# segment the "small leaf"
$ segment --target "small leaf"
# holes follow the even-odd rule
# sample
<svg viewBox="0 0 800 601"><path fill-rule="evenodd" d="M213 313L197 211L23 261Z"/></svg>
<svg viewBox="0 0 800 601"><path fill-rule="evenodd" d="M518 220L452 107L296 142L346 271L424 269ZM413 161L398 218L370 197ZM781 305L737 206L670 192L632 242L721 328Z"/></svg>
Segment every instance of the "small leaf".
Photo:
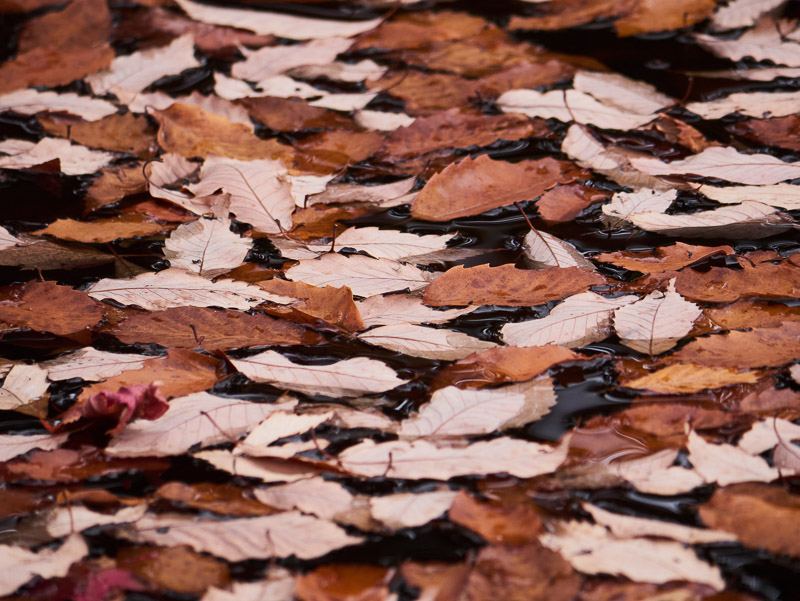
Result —
<svg viewBox="0 0 800 601"><path fill-rule="evenodd" d="M218 219L200 219L182 225L175 229L165 241L164 254L173 268L180 268L207 278L212 278L241 265L252 246L252 242L237 235L230 231L230 221Z"/></svg>

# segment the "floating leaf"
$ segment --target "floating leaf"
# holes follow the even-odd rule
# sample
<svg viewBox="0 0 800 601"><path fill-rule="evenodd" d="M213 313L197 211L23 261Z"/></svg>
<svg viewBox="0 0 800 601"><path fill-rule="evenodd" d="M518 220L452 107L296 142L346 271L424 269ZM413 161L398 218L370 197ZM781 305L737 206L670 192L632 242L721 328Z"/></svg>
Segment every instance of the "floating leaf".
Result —
<svg viewBox="0 0 800 601"><path fill-rule="evenodd" d="M251 241L244 239L230 231L230 221L218 219L209 220L201 219L178 226L165 241L164 254L173 268L179 268L211 279L242 264L252 245Z"/></svg>
<svg viewBox="0 0 800 601"><path fill-rule="evenodd" d="M71 535L57 550L46 548L37 553L18 546L0 545L0 555L6 568L0 578L0 594L6 595L12 593L34 577L49 578L64 576L69 570L71 565L83 559L89 552L87 544L79 534Z"/></svg>
<svg viewBox="0 0 800 601"><path fill-rule="evenodd" d="M523 243L526 255L533 261L542 265L562 268L575 267L583 269L594 270L594 266L572 245L546 232L533 229L525 236Z"/></svg>
<svg viewBox="0 0 800 601"><path fill-rule="evenodd" d="M436 329L410 324L399 324L378 327L358 335L359 339L374 345L411 356L429 359L446 360L461 359L473 353L495 347L495 343L481 340L460 332L444 329Z"/></svg>
<svg viewBox="0 0 800 601"><path fill-rule="evenodd" d="M376 227L350 228L341 233L337 234L332 244L314 245L309 245L310 249L320 253L328 251L333 248L350 248L367 253L373 257L396 260L437 251L444 249L453 236L426 235L420 236L413 234L388 230L382 230Z"/></svg>

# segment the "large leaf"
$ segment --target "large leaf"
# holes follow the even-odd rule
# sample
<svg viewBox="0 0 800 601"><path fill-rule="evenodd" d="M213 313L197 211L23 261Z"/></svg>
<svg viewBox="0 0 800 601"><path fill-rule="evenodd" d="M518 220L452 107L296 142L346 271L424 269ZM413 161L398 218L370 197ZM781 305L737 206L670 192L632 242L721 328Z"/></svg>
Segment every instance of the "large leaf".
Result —
<svg viewBox="0 0 800 601"><path fill-rule="evenodd" d="M442 323L474 311L478 307L469 307L458 309L437 310L426 306L418 298L401 294L393 294L389 295L376 295L355 303L366 327L378 325L394 325L418 323Z"/></svg>
<svg viewBox="0 0 800 601"><path fill-rule="evenodd" d="M352 248L359 251L363 251L375 258L381 258L397 260L417 255L421 255L445 249L447 244L453 237L452 235L426 235L420 236L413 234L388 230L382 230L376 227L366 227L364 228L350 228L341 233L337 234L332 244L321 244L309 245L310 249L320 253L328 251L334 248Z"/></svg>
<svg viewBox="0 0 800 601"><path fill-rule="evenodd" d="M25 169L46 163L53 160L59 159L61 170L65 175L82 175L94 173L110 162L116 156L111 153L93 150L83 146L71 144L69 140L58 138L46 138L41 139L37 144L25 141L10 140L0 143L0 152L5 152L10 156L0 156L0 168L13 169Z"/></svg>
<svg viewBox="0 0 800 601"><path fill-rule="evenodd" d="M147 310L161 310L173 307L209 307L214 306L245 310L267 301L284 304L292 301L288 298L270 294L259 288L242 282L227 280L212 282L202 277L187 273L180 269L172 268L156 273L145 273L131 279L103 279L91 286L88 290L89 296L98 300L108 299L127 305L135 305Z"/></svg>
<svg viewBox="0 0 800 601"><path fill-rule="evenodd" d="M273 12L218 7L192 2L188 0L177 0L180 7L191 17L196 20L217 25L224 25L252 31L264 35L273 35L293 39L308 39L340 36L349 37L374 29L382 20L375 19L363 21L337 20L302 17Z"/></svg>
<svg viewBox="0 0 800 601"><path fill-rule="evenodd" d="M182 225L175 229L165 241L164 254L173 268L180 268L207 278L212 278L241 265L253 243L230 231L230 222L222 219L201 219Z"/></svg>
<svg viewBox="0 0 800 601"><path fill-rule="evenodd" d="M373 259L359 255L345 256L330 252L317 259L302 260L285 272L286 278L320 287L325 286L341 287L346 286L356 295L366 297L405 289L416 290L424 287L428 284L430 277L428 273L409 265L405 265L389 259Z"/></svg>
<svg viewBox="0 0 800 601"><path fill-rule="evenodd" d="M296 512L286 512L281 514L246 519L220 520L198 520L194 516L172 515L147 515L135 523L120 530L120 534L135 541L152 543L164 546L188 545L197 551L208 553L235 562L253 559L280 558L294 556L300 559L312 559L326 554L334 550L362 542L363 538L350 536L343 530L330 522Z"/></svg>
<svg viewBox="0 0 800 601"><path fill-rule="evenodd" d="M422 440L412 441L395 441L379 443L369 440L347 449L339 455L338 460L343 468L353 474L369 477L387 477L407 479L425 479L446 480L456 476L504 473L523 478L530 478L554 471L566 458L566 444L556 448L545 445L505 437L483 442L478 442L470 445L437 443Z"/></svg>
<svg viewBox="0 0 800 601"><path fill-rule="evenodd" d="M636 115L653 116L659 111L676 103L674 99L657 91L655 87L644 82L630 79L617 73L581 70L574 76L573 83L575 89L590 95L604 104Z"/></svg>
<svg viewBox="0 0 800 601"><path fill-rule="evenodd" d="M389 390L407 382L397 376L396 372L380 361L359 357L349 359L326 365L305 365L296 363L273 351L266 351L260 354L241 359L230 359L236 369L255 381L270 383L277 387L313 395L318 394L330 396L353 396L366 393L377 393Z"/></svg>
<svg viewBox="0 0 800 601"><path fill-rule="evenodd" d="M280 161L265 160L245 161L211 156L207 159L201 170L199 183L191 186L190 190L199 196L206 196L220 189L230 194L230 212L234 214L238 220L251 224L257 229L266 233L278 233L291 227L295 203L288 181L280 178L287 173Z"/></svg>
<svg viewBox="0 0 800 601"><path fill-rule="evenodd" d="M611 332L611 318L613 311L637 299L634 295L614 298L605 298L590 291L570 297L553 309L546 317L528 321L507 324L502 327L501 333L505 342L515 346L541 346L549 344L571 347L577 347L606 338Z"/></svg>
<svg viewBox="0 0 800 601"><path fill-rule="evenodd" d="M96 121L117 112L117 107L106 101L72 93L65 93L61 94L49 91L41 92L29 88L0 96L0 111L11 110L18 113L28 115L43 112L67 112L80 117L86 121Z"/></svg>
<svg viewBox="0 0 800 601"><path fill-rule="evenodd" d="M399 324L377 327L359 335L359 339L374 345L407 355L429 359L446 360L462 359L472 353L496 347L495 343L481 340L460 332L444 329L436 329L410 324Z"/></svg>
<svg viewBox="0 0 800 601"><path fill-rule="evenodd" d="M123 457L179 455L195 445L210 446L218 443L234 441L275 411L288 409L294 406L294 401L273 404L253 402L220 397L204 392L200 392L172 400L166 413L157 420L133 422L114 437L106 449L106 454Z"/></svg>
<svg viewBox="0 0 800 601"><path fill-rule="evenodd" d="M46 548L36 553L19 546L0 545L0 559L5 567L0 578L0 594L5 595L13 593L16 589L35 577L45 578L43 579L65 576L69 570L71 565L83 559L90 551L82 536L76 534L71 536L57 549Z"/></svg>
<svg viewBox="0 0 800 601"><path fill-rule="evenodd" d="M620 307L614 311L614 327L622 343L635 350L652 355L661 353L674 347L680 339L689 333L694 323L703 313L699 306L685 300L675 289L675 280L671 280L667 292L654 291L642 300Z"/></svg>
<svg viewBox="0 0 800 601"><path fill-rule="evenodd" d="M81 378L87 381L100 381L118 374L127 370L141 368L146 360L153 358L151 356L128 353L116 353L98 350L88 347L60 357L42 364L47 370L47 378L52 381L59 381L74 378Z"/></svg>
<svg viewBox="0 0 800 601"><path fill-rule="evenodd" d="M719 56L728 58L734 61L738 61L745 57L751 57L757 61L768 60L772 61L776 64L791 67L800 67L800 45L795 40L786 38L781 32L792 30L793 24L788 21L776 21L770 18L764 18L753 29L746 31L737 38L720 37L704 34L695 34L694 38L700 46Z"/></svg>

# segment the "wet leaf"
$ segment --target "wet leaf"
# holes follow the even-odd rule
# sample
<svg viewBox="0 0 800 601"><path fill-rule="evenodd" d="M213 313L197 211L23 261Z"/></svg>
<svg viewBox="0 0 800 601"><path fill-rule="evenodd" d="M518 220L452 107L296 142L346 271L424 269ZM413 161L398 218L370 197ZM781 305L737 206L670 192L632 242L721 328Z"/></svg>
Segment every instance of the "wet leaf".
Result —
<svg viewBox="0 0 800 601"><path fill-rule="evenodd" d="M165 240L165 256L170 262L171 267L183 269L210 278L220 275L242 264L253 242L242 238L230 231L230 222L216 219L212 220L200 219L180 226Z"/></svg>
<svg viewBox="0 0 800 601"><path fill-rule="evenodd" d="M7 568L0 580L0 594L9 594L36 576L48 578L63 576L67 573L71 565L86 556L89 551L87 544L81 536L77 534L69 537L58 549L45 549L36 554L24 548L5 545L0 546L0 553Z"/></svg>
<svg viewBox="0 0 800 601"><path fill-rule="evenodd" d="M460 332L444 329L436 329L410 324L397 324L377 327L359 335L359 339L368 343L397 352L416 357L420 357L428 359L449 360L461 359L475 352L495 347L495 343L481 340Z"/></svg>

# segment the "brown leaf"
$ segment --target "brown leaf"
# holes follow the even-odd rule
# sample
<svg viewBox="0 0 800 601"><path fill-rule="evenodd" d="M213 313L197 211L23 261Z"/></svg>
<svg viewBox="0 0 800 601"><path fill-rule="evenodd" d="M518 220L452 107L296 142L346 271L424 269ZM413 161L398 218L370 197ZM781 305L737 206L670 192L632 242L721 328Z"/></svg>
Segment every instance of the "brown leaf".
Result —
<svg viewBox="0 0 800 601"><path fill-rule="evenodd" d="M384 135L374 131L365 131L361 132L344 129L323 131L304 138L296 143L295 147L302 150L310 156L313 161L325 163L334 171L362 161L372 155L383 145Z"/></svg>
<svg viewBox="0 0 800 601"><path fill-rule="evenodd" d="M421 590L421 598L428 599L432 601L451 601L458 598L465 585L469 570L469 566L463 563L451 564L436 562L421 563L409 562L401 565L400 572L406 582L416 588Z"/></svg>
<svg viewBox="0 0 800 601"><path fill-rule="evenodd" d="M654 273L681 269L703 261L711 257L734 254L733 249L729 246L708 247L691 245L678 242L674 245L665 247L658 247L650 251L633 252L627 251L617 251L613 253L604 253L591 258L603 262L611 263L629 270L645 273Z"/></svg>
<svg viewBox="0 0 800 601"><path fill-rule="evenodd" d="M787 322L780 328L757 328L746 332L734 331L724 335L713 335L693 340L674 354L673 359L682 363L691 363L716 367L745 368L781 366L794 360L800 353L800 322Z"/></svg>
<svg viewBox="0 0 800 601"><path fill-rule="evenodd" d="M145 116L128 112L122 115L114 114L97 121L87 122L53 116L39 116L39 122L44 130L53 135L65 137L79 144L95 148L132 154L141 158L149 158L154 157L158 149L155 138L156 131Z"/></svg>
<svg viewBox="0 0 800 601"><path fill-rule="evenodd" d="M800 268L787 262L776 265L767 262L754 265L743 259L739 262L743 269L737 270L719 267L713 267L707 271L685 270L678 275L675 288L683 295L692 300L708 302L731 302L744 298L800 298Z"/></svg>
<svg viewBox="0 0 800 601"><path fill-rule="evenodd" d="M30 51L40 47L65 48L76 46L89 47L102 45L107 39L111 26L111 16L106 2L102 0L73 0L60 11L50 12L26 22L19 34L17 51L21 53Z"/></svg>
<svg viewBox="0 0 800 601"><path fill-rule="evenodd" d="M668 394L696 393L702 390L719 388L735 384L750 383L756 382L758 378L758 372L740 372L733 369L689 364L673 364L641 377L631 380L621 379L620 384L626 387Z"/></svg>
<svg viewBox="0 0 800 601"><path fill-rule="evenodd" d="M359 331L365 328L358 309L353 299L352 292L347 286L337 288L330 286L318 287L303 283L279 279L258 282L259 287L273 294L297 298L301 301L288 307L274 306L265 307L266 311L274 315L279 315L303 323L317 324L319 320L351 332Z"/></svg>
<svg viewBox="0 0 800 601"><path fill-rule="evenodd" d="M147 343L156 343L163 346L191 349L200 348L210 351L269 345L318 344L321 340L319 335L299 325L264 315L253 315L238 311L193 307L177 307L161 311L137 312L112 327L104 329L126 344Z"/></svg>
<svg viewBox="0 0 800 601"><path fill-rule="evenodd" d="M766 380L761 383L740 400L739 405L740 410L749 413L774 417L780 416L789 419L797 419L800 415L800 394L789 388L776 389L772 381Z"/></svg>
<svg viewBox="0 0 800 601"><path fill-rule="evenodd" d="M598 202L602 202L610 198L611 193L603 191L582 184L575 183L571 184L560 184L544 192L536 202L541 218L549 223L561 223L570 221L576 217L586 208Z"/></svg>
<svg viewBox="0 0 800 601"><path fill-rule="evenodd" d="M732 304L721 307L712 307L704 310L706 317L716 326L720 329L775 328L788 321L800 321L800 307L790 306L780 303L774 303L740 300Z"/></svg>
<svg viewBox="0 0 800 601"><path fill-rule="evenodd" d="M637 0L575 0L554 0L542 4L541 16L512 16L509 25L510 29L558 30L584 24L603 17L613 17L627 13L635 5Z"/></svg>
<svg viewBox="0 0 800 601"><path fill-rule="evenodd" d="M730 486L716 490L711 499L699 508L700 517L708 526L735 534L744 546L755 548L764 549L774 553L783 555L800 556L800 503L796 497L780 486L775 487L756 483L745 483Z"/></svg>
<svg viewBox="0 0 800 601"><path fill-rule="evenodd" d="M32 233L36 235L47 235L68 241L91 243L102 243L111 242L115 240L153 235L174 228L172 226L156 222L141 214L130 214L121 216L85 222L71 219L59 219L45 228Z"/></svg>
<svg viewBox="0 0 800 601"><path fill-rule="evenodd" d="M421 11L401 14L397 19L382 24L373 30L362 34L350 49L363 49L375 47L385 49L413 48L434 42L459 39L475 35L491 25L482 18L461 12L444 11L436 12Z"/></svg>
<svg viewBox="0 0 800 601"><path fill-rule="evenodd" d="M53 270L63 269L67 270L96 267L115 262L115 256L100 251L88 246L64 244L44 240L30 245L14 247L0 251L0 265L28 269Z"/></svg>
<svg viewBox="0 0 800 601"><path fill-rule="evenodd" d="M309 105L307 101L297 97L285 98L266 96L254 98L244 98L237 102L247 109L252 118L259 121L272 130L284 132L292 132L310 129L356 129L355 125L350 118L339 112Z"/></svg>
<svg viewBox="0 0 800 601"><path fill-rule="evenodd" d="M531 379L555 365L563 362L581 360L583 356L571 350L558 346L549 345L540 347L518 347L512 346L500 347L473 354L446 367L438 373L432 384L435 389L451 385L463 387L479 387L510 382L523 382Z"/></svg>
<svg viewBox="0 0 800 601"><path fill-rule="evenodd" d="M145 192L147 188L147 183L142 170L143 164L137 163L130 166L114 166L104 169L88 188L85 199L85 214L101 207L118 201L125 197Z"/></svg>
<svg viewBox="0 0 800 601"><path fill-rule="evenodd" d="M210 388L218 380L219 361L208 356L181 349L169 349L166 356L156 357L145 362L141 369L126 371L103 382L90 385L82 390L79 400L88 399L95 394L104 390L119 388L125 386L146 385L155 381L160 383L159 387L166 398L180 396Z"/></svg>
<svg viewBox="0 0 800 601"><path fill-rule="evenodd" d="M276 512L272 508L254 499L248 489L231 486L227 484L218 484L207 482L199 482L190 484L174 481L165 484L158 488L155 493L156 497L181 505L183 504L196 509L208 511L221 515L226 515L242 517L251 516L268 515Z"/></svg>
<svg viewBox="0 0 800 601"><path fill-rule="evenodd" d="M704 20L712 14L717 6L715 0L675 0L669 3L664 3L657 0L638 0L633 9L626 15L616 21L615 26L620 36L630 36L644 33L664 31L687 27Z"/></svg>
<svg viewBox="0 0 800 601"><path fill-rule="evenodd" d="M494 544L520 545L536 541L542 529L542 523L538 513L534 510L531 504L527 504L496 501L480 501L462 490L455 499L448 513L450 520L479 534L489 543Z"/></svg>
<svg viewBox="0 0 800 601"><path fill-rule="evenodd" d="M302 601L383 601L389 599L388 581L392 574L387 568L362 564L327 564L319 567L305 574L298 576L296 583L296 595Z"/></svg>
<svg viewBox="0 0 800 601"><path fill-rule="evenodd" d="M88 47L74 46L64 49L40 47L18 55L0 66L0 93L10 92L14 90L31 86L53 86L64 85L107 67L114 58L114 50L107 44L96 47Z"/></svg>
<svg viewBox="0 0 800 601"><path fill-rule="evenodd" d="M499 599L506 601L572 601L580 586L580 577L559 554L544 548L536 542L523 546L495 545L486 547L479 552L468 578L464 593L459 597L459 601L489 601Z"/></svg>
<svg viewBox="0 0 800 601"><path fill-rule="evenodd" d="M151 112L159 124L158 143L165 151L179 154L185 157L200 157L205 158L210 154L237 159L246 160L286 157L291 155L291 148L283 145L274 140L261 140L245 125L231 122L223 117L208 112L196 106L179 103L175 103L163 111L156 110Z"/></svg>
<svg viewBox="0 0 800 601"><path fill-rule="evenodd" d="M579 169L570 163L549 158L512 163L491 160L486 154L475 159L467 158L456 164L450 165L442 172L433 176L419 194L412 205L412 214L415 218L436 221L445 221L459 217L477 215L491 209L508 205L518 201L532 200L557 184L573 181L580 173Z"/></svg>
<svg viewBox="0 0 800 601"><path fill-rule="evenodd" d="M800 142L798 142L798 133L800 133L800 116L796 114L772 119L752 119L734 124L727 127L730 132L755 142L768 146L777 146L794 150L800 150Z"/></svg>
<svg viewBox="0 0 800 601"><path fill-rule="evenodd" d="M95 325L103 317L103 309L84 292L75 290L68 286L62 286L50 281L44 282L31 281L19 288L15 288L7 299L0 303L0 320L18 326L65 336L79 333Z"/></svg>
<svg viewBox="0 0 800 601"><path fill-rule="evenodd" d="M193 551L188 546L168 547L143 546L123 548L116 557L118 567L126 570L155 589L165 589L179 593L191 595L201 595L211 586L223 588L230 585L231 580L228 567L225 563Z"/></svg>
<svg viewBox="0 0 800 601"><path fill-rule="evenodd" d="M427 287L423 295L423 301L430 306L463 305L477 304L513 306L535 305L562 298L588 290L591 286L603 284L605 278L595 273L573 267L563 269L554 267L541 270L525 270L517 269L511 264L494 267L485 265L468 268L457 266L448 270Z"/></svg>
<svg viewBox="0 0 800 601"><path fill-rule="evenodd" d="M754 599L731 596L737 594L728 592L713 597L714 589L707 585L692 583L676 583L658 584L613 581L604 578L599 580L586 579L583 584L578 601L654 601L660 599L673 601L757 601Z"/></svg>

